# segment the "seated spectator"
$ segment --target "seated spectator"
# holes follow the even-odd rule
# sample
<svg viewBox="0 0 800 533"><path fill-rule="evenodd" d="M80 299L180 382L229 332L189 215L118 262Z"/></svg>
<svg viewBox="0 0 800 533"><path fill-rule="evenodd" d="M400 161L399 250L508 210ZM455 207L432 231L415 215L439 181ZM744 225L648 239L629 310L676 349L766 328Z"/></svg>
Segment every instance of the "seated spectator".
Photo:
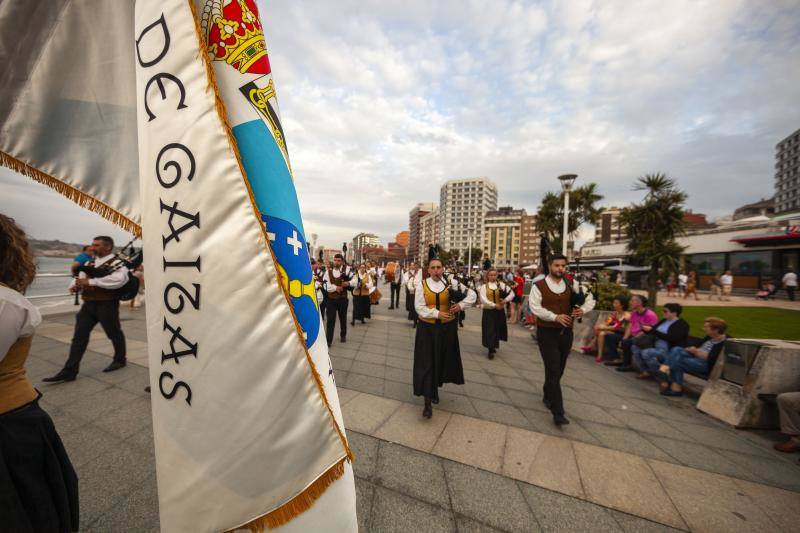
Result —
<svg viewBox="0 0 800 533"><path fill-rule="evenodd" d="M791 453L800 451L800 392L788 392L777 395L777 401L780 417L780 428L782 433L790 436L789 440L773 445L776 450L786 453Z"/></svg>
<svg viewBox="0 0 800 533"><path fill-rule="evenodd" d="M683 395L683 385L684 371L706 378L714 366L727 338L726 334L727 325L724 320L714 317L709 317L704 321L703 328L705 336L698 347L691 346L685 348L677 346L670 349L668 356L656 375L660 382L661 394L665 396L678 397Z"/></svg>
<svg viewBox="0 0 800 533"><path fill-rule="evenodd" d="M601 363L604 358L604 347L611 345L616 346L624 337L630 318L630 313L628 313L628 300L624 297L616 297L612 303L613 311L604 324L595 327L595 332L597 348L597 355L594 362Z"/></svg>
<svg viewBox="0 0 800 533"><path fill-rule="evenodd" d="M763 283L761 288L756 295L756 299L768 300L774 296L778 289L772 281L768 281Z"/></svg>
<svg viewBox="0 0 800 533"><path fill-rule="evenodd" d="M653 347L643 348L635 343L631 348L634 359L640 371L639 379L652 379L653 374L666 359L670 349L676 346L684 347L688 344L689 327L688 323L680 317L682 306L676 303L668 303L664 305L663 314L664 318L655 326L643 325L642 330L653 338Z"/></svg>
<svg viewBox="0 0 800 533"><path fill-rule="evenodd" d="M643 325L654 326L658 321L658 317L656 313L647 307L647 298L642 295L633 295L630 300L630 304L629 323L622 340L623 357L620 359L618 355L617 343L610 341L607 342L605 347L609 357L615 358L605 364L618 367L616 370L620 372L626 372L633 371L632 360L632 353L631 349L634 341L637 337L641 337L646 334L642 329Z"/></svg>

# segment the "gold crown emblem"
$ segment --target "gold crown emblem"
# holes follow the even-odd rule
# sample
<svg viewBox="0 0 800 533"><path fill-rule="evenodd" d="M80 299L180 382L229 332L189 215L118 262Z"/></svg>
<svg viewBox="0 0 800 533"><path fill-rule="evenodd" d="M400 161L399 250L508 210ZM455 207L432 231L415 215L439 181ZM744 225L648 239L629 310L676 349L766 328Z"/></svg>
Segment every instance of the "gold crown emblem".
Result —
<svg viewBox="0 0 800 533"><path fill-rule="evenodd" d="M213 60L224 61L242 73L251 73L266 74L270 71L263 31L254 0L207 0L204 7L201 22L202 29L208 46L208 52Z"/></svg>

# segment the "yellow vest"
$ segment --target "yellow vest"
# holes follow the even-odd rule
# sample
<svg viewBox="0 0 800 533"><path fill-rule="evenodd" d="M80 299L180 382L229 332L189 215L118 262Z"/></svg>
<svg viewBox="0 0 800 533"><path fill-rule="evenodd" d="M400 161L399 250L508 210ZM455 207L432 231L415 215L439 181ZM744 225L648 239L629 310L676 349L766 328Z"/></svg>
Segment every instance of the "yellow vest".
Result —
<svg viewBox="0 0 800 533"><path fill-rule="evenodd" d="M363 280L361 282L361 288L353 288L353 296L369 296L369 289L366 285L371 281L371 277L369 273L366 273ZM351 286L357 287L359 277L357 273L351 282Z"/></svg>
<svg viewBox="0 0 800 533"><path fill-rule="evenodd" d="M449 312L450 307L449 292L447 284L445 282L445 287L443 291L438 293L431 290L428 284L428 280L426 279L422 281L422 287L426 306L431 309L437 309L441 312ZM447 320L428 318L424 318L420 315L419 320L432 324L436 324L437 320L441 322L448 322L453 319Z"/></svg>

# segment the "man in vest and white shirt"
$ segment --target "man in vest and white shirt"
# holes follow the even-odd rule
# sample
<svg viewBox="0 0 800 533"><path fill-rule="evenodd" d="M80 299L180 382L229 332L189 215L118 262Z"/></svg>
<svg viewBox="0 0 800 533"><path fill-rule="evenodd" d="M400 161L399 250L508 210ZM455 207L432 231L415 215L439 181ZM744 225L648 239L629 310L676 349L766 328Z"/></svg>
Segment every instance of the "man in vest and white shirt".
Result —
<svg viewBox="0 0 800 533"><path fill-rule="evenodd" d="M545 369L545 377L543 402L551 410L555 424L560 426L570 423L564 415L563 399L560 383L573 342L573 322L582 318L584 314L594 308L595 302L591 293L587 294L583 302L576 301L581 289L577 282L569 283L564 276L568 260L562 255L556 255L550 259L548 276L533 285L529 299L529 306L537 321L537 341Z"/></svg>

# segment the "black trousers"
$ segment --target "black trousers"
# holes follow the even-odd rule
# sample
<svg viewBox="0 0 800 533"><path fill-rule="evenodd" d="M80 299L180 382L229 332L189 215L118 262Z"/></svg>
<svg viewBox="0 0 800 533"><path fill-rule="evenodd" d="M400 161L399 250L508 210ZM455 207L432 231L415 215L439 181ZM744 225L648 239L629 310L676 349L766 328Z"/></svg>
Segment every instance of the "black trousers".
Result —
<svg viewBox="0 0 800 533"><path fill-rule="evenodd" d="M573 329L538 327L537 332L537 341L545 369L544 398L549 402L551 413L564 415L563 399L560 382L564 372L573 341Z"/></svg>
<svg viewBox="0 0 800 533"><path fill-rule="evenodd" d="M332 343L337 316L338 316L340 327L340 338L345 340L347 332L347 312L349 300L346 296L338 298L328 298L326 305L326 337L329 347Z"/></svg>
<svg viewBox="0 0 800 533"><path fill-rule="evenodd" d="M114 362L126 363L126 344L119 317L119 300L93 301L84 302L76 317L75 328L68 359L63 370L72 375L78 375L81 360L87 348L91 332L99 321L107 337L111 340L114 350Z"/></svg>
<svg viewBox="0 0 800 533"><path fill-rule="evenodd" d="M623 355L623 366L632 366L632 352L631 348L633 344L633 337L628 338L622 341Z"/></svg>
<svg viewBox="0 0 800 533"><path fill-rule="evenodd" d="M400 292L401 285L399 284L390 283L390 307L394 307L399 308Z"/></svg>

